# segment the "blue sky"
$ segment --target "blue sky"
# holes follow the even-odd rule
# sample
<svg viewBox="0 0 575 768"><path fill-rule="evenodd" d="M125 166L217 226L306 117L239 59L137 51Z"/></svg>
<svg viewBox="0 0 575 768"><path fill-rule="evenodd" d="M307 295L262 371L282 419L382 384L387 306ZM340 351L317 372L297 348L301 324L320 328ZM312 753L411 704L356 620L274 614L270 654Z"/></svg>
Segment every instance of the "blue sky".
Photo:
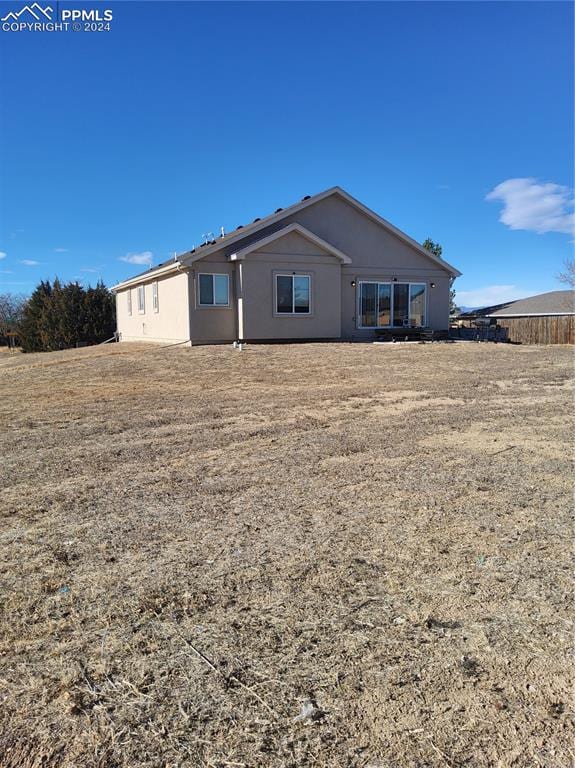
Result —
<svg viewBox="0 0 575 768"><path fill-rule="evenodd" d="M112 31L95 33L0 32L2 132L0 230L0 291L29 292L41 277L94 281L101 276L108 285L139 271L150 257L155 264L202 241L202 233L228 229L337 184L420 241L429 236L443 244L444 256L465 274L457 283L460 304L492 303L560 287L555 277L573 250L573 5L567 2L282 3L114 2L89 5L113 10ZM22 2L0 2L1 14L24 7ZM59 9L88 7L88 3L61 3Z"/></svg>

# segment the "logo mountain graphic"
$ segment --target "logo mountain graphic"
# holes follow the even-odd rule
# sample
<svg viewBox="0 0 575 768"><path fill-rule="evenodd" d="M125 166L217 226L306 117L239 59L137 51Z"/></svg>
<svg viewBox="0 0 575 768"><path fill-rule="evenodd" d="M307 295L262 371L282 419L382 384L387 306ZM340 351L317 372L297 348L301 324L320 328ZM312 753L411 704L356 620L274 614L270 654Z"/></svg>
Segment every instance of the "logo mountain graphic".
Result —
<svg viewBox="0 0 575 768"><path fill-rule="evenodd" d="M47 6L43 9L36 1L31 5L27 5L17 12L12 11L6 14L0 21L18 20L23 14L30 14L36 21L51 20L51 14L53 11L52 7Z"/></svg>

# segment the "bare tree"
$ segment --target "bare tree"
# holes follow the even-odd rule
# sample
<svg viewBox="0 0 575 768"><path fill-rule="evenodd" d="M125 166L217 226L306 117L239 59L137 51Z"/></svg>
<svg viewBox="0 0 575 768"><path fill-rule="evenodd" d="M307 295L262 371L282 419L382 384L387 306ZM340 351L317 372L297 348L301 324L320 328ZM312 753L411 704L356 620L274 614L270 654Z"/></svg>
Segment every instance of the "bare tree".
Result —
<svg viewBox="0 0 575 768"><path fill-rule="evenodd" d="M564 271L560 273L557 277L559 281L565 284L571 288L575 288L575 258L570 258L565 261Z"/></svg>
<svg viewBox="0 0 575 768"><path fill-rule="evenodd" d="M4 339L9 335L17 332L22 319L27 301L26 297L9 293L0 294L0 343L4 343Z"/></svg>

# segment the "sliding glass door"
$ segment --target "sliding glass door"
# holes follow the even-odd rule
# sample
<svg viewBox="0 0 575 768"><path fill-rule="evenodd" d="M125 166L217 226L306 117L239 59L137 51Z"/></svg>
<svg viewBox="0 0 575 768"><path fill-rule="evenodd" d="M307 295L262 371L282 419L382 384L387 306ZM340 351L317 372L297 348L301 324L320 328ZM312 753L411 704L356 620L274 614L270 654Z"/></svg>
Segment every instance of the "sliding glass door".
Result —
<svg viewBox="0 0 575 768"><path fill-rule="evenodd" d="M426 285L422 283L392 283L361 281L359 285L358 302L359 327L365 328L388 327L424 327L426 322Z"/></svg>
<svg viewBox="0 0 575 768"><path fill-rule="evenodd" d="M393 326L398 327L404 327L409 325L409 284L398 283L394 283L393 288Z"/></svg>
<svg viewBox="0 0 575 768"><path fill-rule="evenodd" d="M409 315L410 323L416 326L424 326L426 318L425 313L426 295L425 297L426 286L423 284L410 284L409 307Z"/></svg>
<svg viewBox="0 0 575 768"><path fill-rule="evenodd" d="M384 283L378 283L378 326L386 326L390 325L391 319L391 285Z"/></svg>
<svg viewBox="0 0 575 768"><path fill-rule="evenodd" d="M378 283L360 283L360 323L362 327L373 327L377 326L376 304Z"/></svg>

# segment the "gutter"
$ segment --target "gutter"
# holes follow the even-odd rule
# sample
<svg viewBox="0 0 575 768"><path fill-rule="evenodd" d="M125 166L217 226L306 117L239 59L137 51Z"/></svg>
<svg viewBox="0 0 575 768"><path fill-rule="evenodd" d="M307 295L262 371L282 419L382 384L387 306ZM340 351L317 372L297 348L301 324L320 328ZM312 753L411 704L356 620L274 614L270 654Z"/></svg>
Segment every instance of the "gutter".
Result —
<svg viewBox="0 0 575 768"><path fill-rule="evenodd" d="M148 272L126 280L115 285L110 288L111 292L115 293L121 290L153 280L157 276L164 276L172 273L181 271L187 267L179 261L174 261L174 262L155 269L152 269Z"/></svg>

